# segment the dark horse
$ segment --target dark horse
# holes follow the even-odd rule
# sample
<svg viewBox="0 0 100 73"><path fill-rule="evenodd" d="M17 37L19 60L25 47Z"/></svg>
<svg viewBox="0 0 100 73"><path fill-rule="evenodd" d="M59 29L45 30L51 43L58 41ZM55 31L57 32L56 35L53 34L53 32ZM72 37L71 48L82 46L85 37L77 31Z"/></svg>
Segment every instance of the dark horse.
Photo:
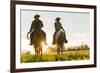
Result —
<svg viewBox="0 0 100 73"><path fill-rule="evenodd" d="M38 61L42 58L42 51L43 43L46 43L46 36L45 32L41 29L37 30L35 30L29 35L32 36L32 44L35 50L35 60Z"/></svg>
<svg viewBox="0 0 100 73"><path fill-rule="evenodd" d="M63 52L64 48L65 39L66 37L64 31L60 30L59 30L55 36L56 43L57 55L57 60L60 60L60 54ZM66 44L68 42L67 40Z"/></svg>

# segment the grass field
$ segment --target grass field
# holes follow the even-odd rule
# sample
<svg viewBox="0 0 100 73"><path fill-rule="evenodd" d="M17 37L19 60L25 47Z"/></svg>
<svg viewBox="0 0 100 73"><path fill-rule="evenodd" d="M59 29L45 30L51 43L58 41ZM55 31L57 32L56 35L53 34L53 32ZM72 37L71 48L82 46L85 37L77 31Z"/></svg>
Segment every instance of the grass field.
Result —
<svg viewBox="0 0 100 73"><path fill-rule="evenodd" d="M89 60L90 58L90 50L88 49L83 49L85 50L79 49L81 50L68 50L64 51L61 55L60 53L60 61L67 61L80 60ZM54 61L58 61L57 58L57 54L55 53L43 53L42 57L40 61L41 62L47 62ZM34 54L29 53L31 52L27 52L22 54L21 55L21 63L26 63L35 62L35 59Z"/></svg>

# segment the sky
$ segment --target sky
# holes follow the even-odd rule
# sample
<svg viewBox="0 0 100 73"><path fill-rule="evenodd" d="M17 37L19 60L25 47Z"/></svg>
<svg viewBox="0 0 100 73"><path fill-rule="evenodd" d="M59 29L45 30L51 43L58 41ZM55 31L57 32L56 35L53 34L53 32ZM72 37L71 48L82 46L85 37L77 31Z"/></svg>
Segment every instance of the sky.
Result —
<svg viewBox="0 0 100 73"><path fill-rule="evenodd" d="M55 30L54 28L54 24L56 17L60 17L61 19L61 21L62 25L66 32L66 37L68 40L67 46L68 45L76 45L82 42L84 42L88 44L89 46L90 36L90 14L87 12L76 12L60 11L51 11L41 10L43 11L37 10L27 10L23 9L20 12L21 21L20 19L21 26L21 49L24 50L22 49L32 50L33 46L30 46L29 44L29 40L27 40L27 32L29 31L31 24L34 19L34 15L38 14L40 15L40 19L43 23L44 27L42 28L45 32L47 37L47 41L48 45L51 45L52 44L53 36Z"/></svg>

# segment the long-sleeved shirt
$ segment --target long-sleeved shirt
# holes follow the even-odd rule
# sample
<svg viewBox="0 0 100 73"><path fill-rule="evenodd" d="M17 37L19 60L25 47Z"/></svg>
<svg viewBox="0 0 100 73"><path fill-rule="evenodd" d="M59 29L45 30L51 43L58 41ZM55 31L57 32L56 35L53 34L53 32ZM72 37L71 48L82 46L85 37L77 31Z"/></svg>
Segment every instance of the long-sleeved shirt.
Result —
<svg viewBox="0 0 100 73"><path fill-rule="evenodd" d="M56 22L54 23L55 27L55 31L58 31L62 29L62 24L60 22Z"/></svg>
<svg viewBox="0 0 100 73"><path fill-rule="evenodd" d="M41 20L33 20L30 28L29 32L32 32L34 30L40 30L43 26L43 24Z"/></svg>

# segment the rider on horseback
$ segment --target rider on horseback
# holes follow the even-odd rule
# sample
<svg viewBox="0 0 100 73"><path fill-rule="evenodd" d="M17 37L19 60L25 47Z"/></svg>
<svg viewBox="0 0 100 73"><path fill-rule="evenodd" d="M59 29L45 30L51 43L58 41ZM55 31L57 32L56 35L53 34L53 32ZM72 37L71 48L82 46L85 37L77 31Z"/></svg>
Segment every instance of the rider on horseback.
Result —
<svg viewBox="0 0 100 73"><path fill-rule="evenodd" d="M35 32L39 31L43 34L43 38L46 39L46 35L44 31L40 29L43 27L43 24L41 20L39 19L40 15L36 15L35 14L34 19L32 22L31 27L28 33L29 34L30 32L30 45L34 44L34 40L37 40L34 38Z"/></svg>
<svg viewBox="0 0 100 73"><path fill-rule="evenodd" d="M55 32L53 36L53 40L52 44L55 44L56 42L55 37L58 31L62 29L64 32L65 34L65 30L64 30L60 21L61 18L57 17L55 20L57 21L54 23L55 28ZM67 43L68 42L66 38L66 34L65 36L65 43Z"/></svg>

